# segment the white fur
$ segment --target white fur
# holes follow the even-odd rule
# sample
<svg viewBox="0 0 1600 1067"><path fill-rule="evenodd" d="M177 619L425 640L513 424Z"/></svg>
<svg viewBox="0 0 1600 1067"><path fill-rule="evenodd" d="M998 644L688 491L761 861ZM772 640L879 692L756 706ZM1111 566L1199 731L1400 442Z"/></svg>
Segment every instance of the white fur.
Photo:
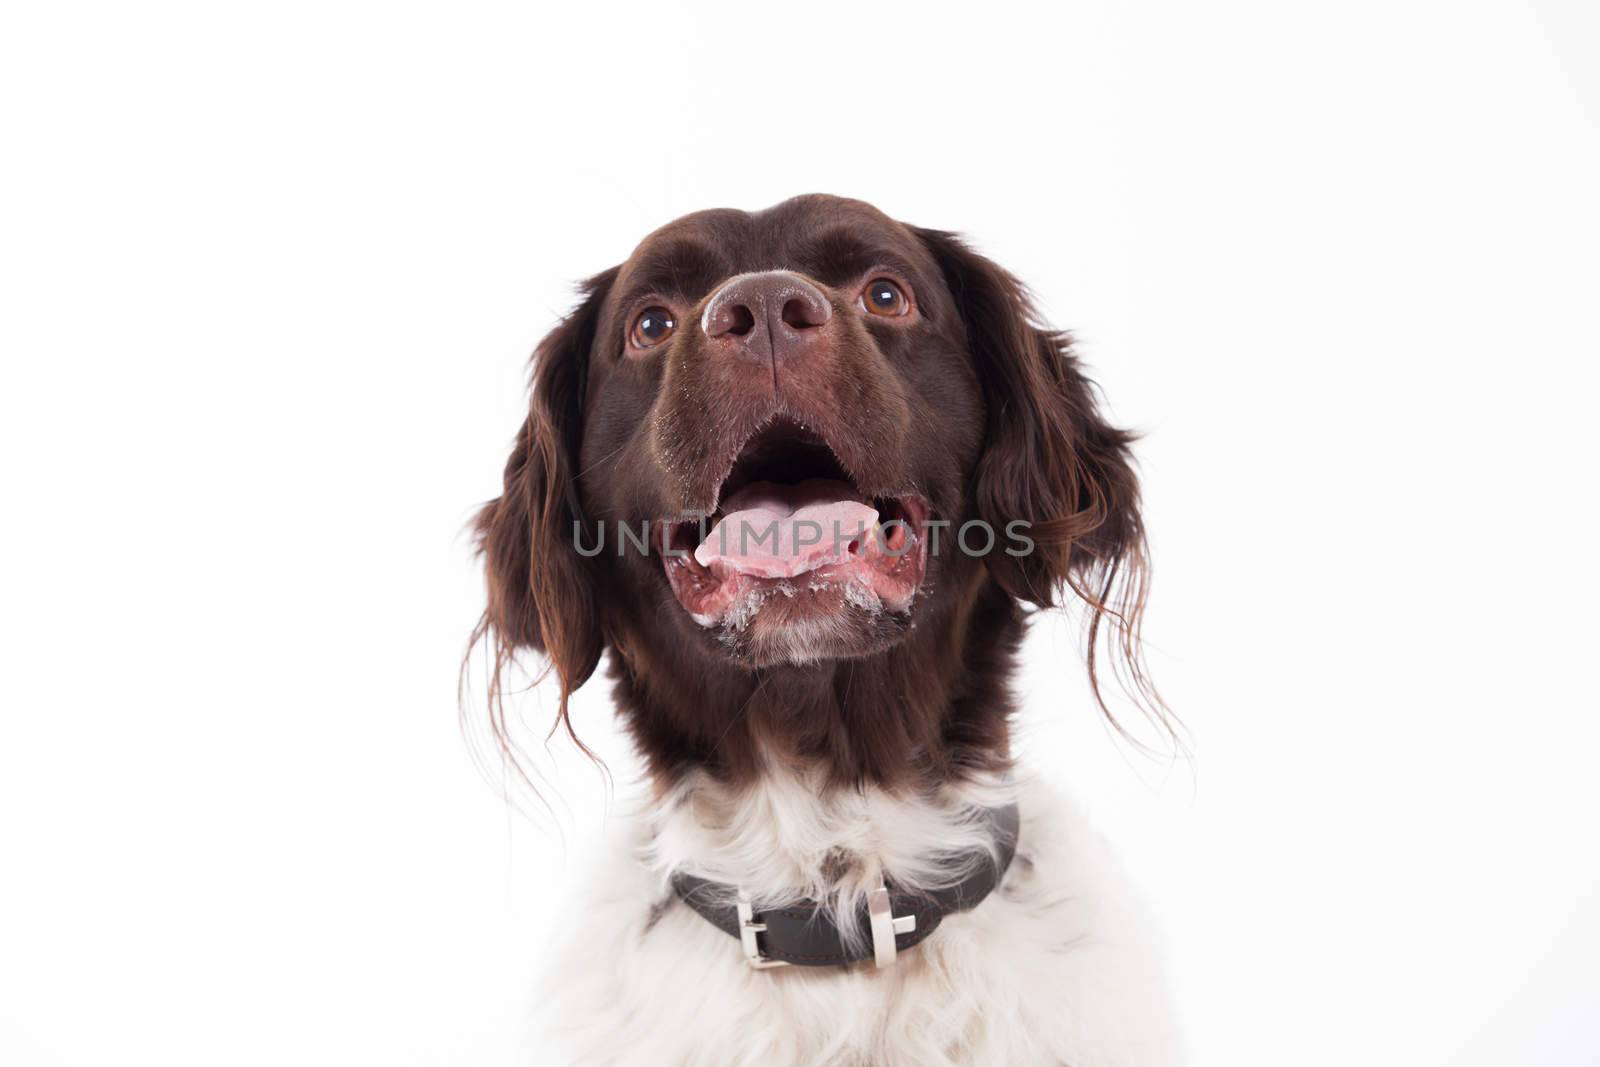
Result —
<svg viewBox="0 0 1600 1067"><path fill-rule="evenodd" d="M1069 802L1045 787L987 783L932 797L894 796L880 790L828 790L809 772L772 768L756 788L735 792L693 776L623 826L606 864L572 904L576 928L551 973L544 998L552 1034L539 1062L584 1067L988 1067L1161 1065L1177 1062L1174 1018L1141 909L1103 844ZM742 885L760 904L805 895L828 897L849 912L881 872L902 886L930 886L960 877L937 857L987 841L977 810L1015 798L1021 805L1020 849L1001 887L973 911L949 916L929 939L902 953L892 967L751 969L736 942L671 896L667 878L677 868Z"/></svg>

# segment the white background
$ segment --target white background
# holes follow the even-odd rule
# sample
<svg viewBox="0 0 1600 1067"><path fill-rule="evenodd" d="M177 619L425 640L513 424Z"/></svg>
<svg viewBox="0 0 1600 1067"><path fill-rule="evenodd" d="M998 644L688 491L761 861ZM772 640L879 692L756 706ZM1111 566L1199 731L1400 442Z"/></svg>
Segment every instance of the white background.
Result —
<svg viewBox="0 0 1600 1067"><path fill-rule="evenodd" d="M1154 762L1113 741L1087 705L1070 629L1043 623L1028 647L1026 754L1087 801L1161 911L1196 1064L1584 1065L1600 1059L1600 788L1596 784L1594 477L1600 278L1600 16L1586 3L1219 3L732 5L8 5L0 26L3 543L0 547L0 1062L7 1064L527 1064L528 986L558 916L549 909L612 801L600 776L556 742L544 759L556 812L514 815L475 771L456 723L456 666L482 598L461 526L490 495L521 414L526 354L570 302L570 282L618 262L651 227L702 206L760 207L807 190L855 195L916 223L959 229L1033 285L1052 321L1075 329L1121 420L1138 427L1156 564L1149 630L1157 676L1193 736L1192 761ZM575 718L624 786L633 777L600 685L588 687ZM549 694L520 704L538 747Z"/></svg>

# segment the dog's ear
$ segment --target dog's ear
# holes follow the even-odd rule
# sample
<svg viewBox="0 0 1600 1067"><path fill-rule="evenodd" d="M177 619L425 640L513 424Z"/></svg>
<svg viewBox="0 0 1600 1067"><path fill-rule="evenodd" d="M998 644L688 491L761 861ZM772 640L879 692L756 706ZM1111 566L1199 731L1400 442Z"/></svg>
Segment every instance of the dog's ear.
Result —
<svg viewBox="0 0 1600 1067"><path fill-rule="evenodd" d="M1099 410L1095 386L1085 375L1066 334L1040 326L1025 288L1016 278L947 232L919 229L918 235L936 258L963 322L987 406L986 443L973 479L977 515L995 531L998 544L1006 544L1008 527L1033 540L1031 551L993 551L986 558L991 577L1013 597L1044 607L1056 605L1065 587L1089 607L1087 654L1091 684L1103 708L1095 654L1102 625L1112 628L1113 670L1136 701L1165 721L1163 706L1148 681L1139 646L1139 627L1145 600L1147 561L1139 488L1129 447L1136 435L1111 425Z"/></svg>
<svg viewBox="0 0 1600 1067"><path fill-rule="evenodd" d="M587 368L604 298L615 276L615 268L586 282L581 304L539 343L534 354L530 408L504 472L502 496L483 506L473 525L487 576L487 608L473 641L489 638L494 657L490 685L491 712L497 738L511 751L499 702L501 673L520 650L543 652L560 685L559 721L572 733L567 716L568 697L595 671L602 649L601 627L595 612L595 579L589 561L579 555L572 537L583 515L575 474L582 434Z"/></svg>

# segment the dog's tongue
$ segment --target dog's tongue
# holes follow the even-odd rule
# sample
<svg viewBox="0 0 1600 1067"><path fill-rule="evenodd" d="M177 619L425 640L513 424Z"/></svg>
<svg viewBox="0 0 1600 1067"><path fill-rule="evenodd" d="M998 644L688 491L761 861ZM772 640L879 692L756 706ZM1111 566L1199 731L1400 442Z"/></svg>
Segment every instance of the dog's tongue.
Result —
<svg viewBox="0 0 1600 1067"><path fill-rule="evenodd" d="M841 482L817 479L794 485L758 483L745 487L723 502L724 515L693 553L697 562L709 568L716 562L737 573L764 578L791 578L825 565L861 555L878 518L877 510L857 500L851 487Z"/></svg>

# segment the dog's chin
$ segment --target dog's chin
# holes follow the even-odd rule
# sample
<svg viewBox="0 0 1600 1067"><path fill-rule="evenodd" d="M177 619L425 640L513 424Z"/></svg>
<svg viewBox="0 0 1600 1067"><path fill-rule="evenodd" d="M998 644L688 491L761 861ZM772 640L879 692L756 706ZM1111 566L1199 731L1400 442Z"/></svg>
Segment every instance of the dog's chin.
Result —
<svg viewBox="0 0 1600 1067"><path fill-rule="evenodd" d="M911 630L912 612L882 612L851 602L847 593L834 588L788 597L782 594L763 602L743 626L722 624L710 631L720 652L737 663L750 668L769 668L781 666L810 666L831 661L852 659L877 653L899 642Z"/></svg>

